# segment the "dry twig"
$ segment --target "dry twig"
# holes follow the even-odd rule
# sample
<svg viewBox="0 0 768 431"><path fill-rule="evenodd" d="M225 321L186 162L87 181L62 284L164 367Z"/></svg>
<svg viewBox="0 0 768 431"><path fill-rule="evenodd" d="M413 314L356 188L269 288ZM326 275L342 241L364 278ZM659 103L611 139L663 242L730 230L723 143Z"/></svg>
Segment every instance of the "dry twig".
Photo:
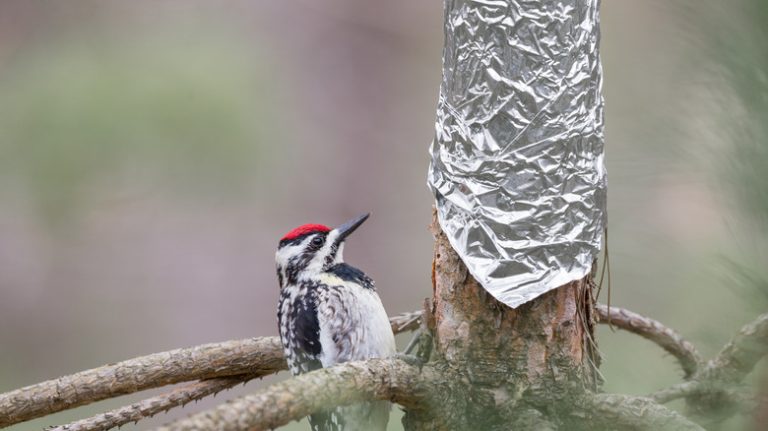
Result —
<svg viewBox="0 0 768 431"><path fill-rule="evenodd" d="M248 379L242 376L218 378L200 381L184 385L164 394L146 399L133 404L65 425L47 429L46 431L104 431L146 418L168 410L225 390L247 381Z"/></svg>
<svg viewBox="0 0 768 431"><path fill-rule="evenodd" d="M696 372L701 362L701 356L693 345L684 339L675 331L657 321L625 309L598 304L596 308L600 323L610 323L624 330L634 333L655 343L671 354L679 361L687 379L691 378Z"/></svg>

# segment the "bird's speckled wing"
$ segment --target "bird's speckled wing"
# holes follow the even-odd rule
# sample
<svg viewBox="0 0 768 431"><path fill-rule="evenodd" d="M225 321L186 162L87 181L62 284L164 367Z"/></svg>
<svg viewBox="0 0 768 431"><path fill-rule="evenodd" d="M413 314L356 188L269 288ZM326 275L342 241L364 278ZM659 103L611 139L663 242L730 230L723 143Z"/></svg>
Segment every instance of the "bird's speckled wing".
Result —
<svg viewBox="0 0 768 431"><path fill-rule="evenodd" d="M294 293L290 289L282 290L278 307L278 322L280 328L284 328L280 335L289 369L294 376L318 369L322 367L319 357L322 350L319 341L319 326L316 307L314 284L310 283L306 285L311 289L298 289ZM344 430L343 416L332 409L322 411L309 416L309 421L312 431L340 431Z"/></svg>
<svg viewBox="0 0 768 431"><path fill-rule="evenodd" d="M323 367L320 360L321 350L319 338L319 326L316 305L313 288L303 293L304 288L299 289L284 289L281 293L278 308L278 320L281 340L289 369L293 375L305 373Z"/></svg>

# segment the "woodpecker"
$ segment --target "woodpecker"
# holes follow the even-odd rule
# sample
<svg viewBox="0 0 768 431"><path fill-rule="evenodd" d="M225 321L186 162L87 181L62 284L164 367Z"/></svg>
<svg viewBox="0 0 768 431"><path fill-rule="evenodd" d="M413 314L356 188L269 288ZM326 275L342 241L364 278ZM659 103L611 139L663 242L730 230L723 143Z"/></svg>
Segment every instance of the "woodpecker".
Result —
<svg viewBox="0 0 768 431"><path fill-rule="evenodd" d="M345 263L343 259L344 242L371 214L364 214L334 229L318 224L306 224L293 229L281 239L276 253L277 275L281 291L277 313L280 336L290 371L295 375L349 361L388 357L396 353L395 342L387 314L375 289L373 280L362 271ZM313 414L308 418L313 431L386 431L390 407L388 401L375 401L355 404Z"/></svg>

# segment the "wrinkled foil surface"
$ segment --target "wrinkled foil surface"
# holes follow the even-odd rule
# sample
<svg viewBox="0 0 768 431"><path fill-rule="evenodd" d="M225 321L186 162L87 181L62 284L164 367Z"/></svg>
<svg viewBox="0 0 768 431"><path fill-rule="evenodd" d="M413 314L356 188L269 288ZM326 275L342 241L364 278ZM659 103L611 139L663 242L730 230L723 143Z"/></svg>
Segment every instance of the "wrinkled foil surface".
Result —
<svg viewBox="0 0 768 431"><path fill-rule="evenodd" d="M472 274L493 297L514 308L554 288L586 276L600 249L606 218L606 175L603 159L603 113L602 74L599 56L599 0L445 0L445 44L443 54L443 76L437 110L436 135L432 145L428 183L435 195L440 225Z"/></svg>

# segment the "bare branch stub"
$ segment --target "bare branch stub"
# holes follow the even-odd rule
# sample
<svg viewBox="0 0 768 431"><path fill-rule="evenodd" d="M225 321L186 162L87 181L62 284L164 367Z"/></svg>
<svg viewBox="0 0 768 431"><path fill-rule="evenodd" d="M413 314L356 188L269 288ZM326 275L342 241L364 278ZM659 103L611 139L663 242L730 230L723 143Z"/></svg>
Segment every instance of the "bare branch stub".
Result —
<svg viewBox="0 0 768 431"><path fill-rule="evenodd" d="M104 431L146 418L168 410L225 390L247 381L248 377L236 376L218 378L196 382L179 387L167 393L146 399L133 404L68 424L47 429L46 431Z"/></svg>
<svg viewBox="0 0 768 431"><path fill-rule="evenodd" d="M390 322L393 332L396 334L415 330L419 328L423 312L419 310L415 311L403 313L390 317Z"/></svg>
<svg viewBox="0 0 768 431"><path fill-rule="evenodd" d="M368 400L390 400L409 407L418 407L439 379L431 368L425 367L421 370L398 359L374 359L360 362L351 362L310 372L273 385L254 394L235 399L214 408L171 423L158 429L158 431L173 431L214 429L222 431L248 429L271 429L301 418L321 409Z"/></svg>
<svg viewBox="0 0 768 431"><path fill-rule="evenodd" d="M688 381L671 386L648 395L648 397L659 403L664 404L674 400L686 397L697 392L701 386L698 381Z"/></svg>
<svg viewBox="0 0 768 431"><path fill-rule="evenodd" d="M626 309L598 304L596 309L600 323L611 323L624 330L634 333L655 343L671 354L679 361L687 379L691 378L697 371L702 361L700 355L694 345L684 339L675 331L665 326L659 322Z"/></svg>

